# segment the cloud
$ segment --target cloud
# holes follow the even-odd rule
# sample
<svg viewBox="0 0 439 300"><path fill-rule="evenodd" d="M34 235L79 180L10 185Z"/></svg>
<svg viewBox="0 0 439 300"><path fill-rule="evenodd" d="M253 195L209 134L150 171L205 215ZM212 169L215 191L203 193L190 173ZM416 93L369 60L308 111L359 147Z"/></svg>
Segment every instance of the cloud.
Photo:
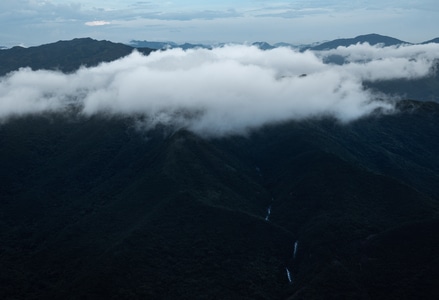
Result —
<svg viewBox="0 0 439 300"><path fill-rule="evenodd" d="M85 22L85 25L90 26L102 26L111 24L111 23L107 21L100 20L98 21L93 21Z"/></svg>
<svg viewBox="0 0 439 300"><path fill-rule="evenodd" d="M339 68L361 79L371 81L397 79L414 79L428 75L432 70L432 63L439 58L437 54L439 49L439 45L434 43L419 45L413 45L381 47L380 46L372 47L367 43L359 44L346 47L341 46L336 49L325 51L320 51L315 54L323 59L335 55L343 58L347 64Z"/></svg>
<svg viewBox="0 0 439 300"><path fill-rule="evenodd" d="M245 45L231 45L210 50L204 49L183 50L175 49L155 52L146 57L136 52L122 59L90 68L82 68L72 74L49 71L33 71L28 68L13 72L0 79L0 119L4 121L10 117L52 111L65 111L74 105L82 115L89 116L99 114L142 117L144 127L150 128L159 124L186 128L202 135L213 136L240 134L263 125L278 122L330 115L344 122L356 119L371 113L377 109L391 110L393 105L363 87L362 82L394 78L417 78L428 75L435 58L435 53L439 53L439 45L408 46L380 48L365 44L319 53L308 52L301 53L289 48L279 48L268 51ZM341 66L323 63L323 56L332 54L344 55L350 62Z"/></svg>
<svg viewBox="0 0 439 300"><path fill-rule="evenodd" d="M336 49L318 52L319 55L330 55L334 54L344 56L351 62L355 62L369 60L379 60L388 58L425 59L431 60L438 57L437 52L438 45L434 43L415 45L403 45L384 47L377 46L372 48L368 43L357 44L346 47L341 46Z"/></svg>
<svg viewBox="0 0 439 300"><path fill-rule="evenodd" d="M437 20L439 6L436 1L426 0L419 3L407 0L401 1L317 1L245 1L241 4L234 1L195 1L121 1L85 0L66 1L50 0L1 0L0 5L0 17L2 28L9 28L0 32L1 45L11 47L21 43L32 46L55 41L87 36L93 38L124 42L134 39L141 40L170 40L180 43L188 42L203 43L258 41L300 43L312 43L318 41L353 36L375 32L396 37L411 42L422 42L436 37L437 32L432 24ZM91 20L104 20L111 21L111 26L96 27L83 25Z"/></svg>

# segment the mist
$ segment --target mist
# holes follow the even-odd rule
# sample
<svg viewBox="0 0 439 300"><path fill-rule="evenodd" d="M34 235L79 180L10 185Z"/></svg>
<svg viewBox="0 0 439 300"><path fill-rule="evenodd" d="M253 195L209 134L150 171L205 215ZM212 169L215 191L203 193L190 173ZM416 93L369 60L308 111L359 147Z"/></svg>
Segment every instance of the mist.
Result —
<svg viewBox="0 0 439 300"><path fill-rule="evenodd" d="M439 52L439 45L435 44L392 47L383 47L360 44L351 47L340 47L335 50L318 52L307 51L302 53L290 48L278 48L266 51L247 45L229 45L210 50L202 49L157 51L145 56L135 51L127 57L111 62L88 68L83 67L71 74L45 70L33 71L26 67L0 78L0 122L6 122L9 118L45 112L63 112L74 108L81 115L131 116L142 117L144 128L152 128L159 125L182 127L204 136L220 136L232 134L241 134L266 124L324 116L332 116L343 122L348 122L378 111L393 111L394 99L376 94L364 88L362 83L366 80L371 81L393 79L415 79L429 75ZM324 64L324 57L336 54L344 57L348 63L341 65Z"/></svg>

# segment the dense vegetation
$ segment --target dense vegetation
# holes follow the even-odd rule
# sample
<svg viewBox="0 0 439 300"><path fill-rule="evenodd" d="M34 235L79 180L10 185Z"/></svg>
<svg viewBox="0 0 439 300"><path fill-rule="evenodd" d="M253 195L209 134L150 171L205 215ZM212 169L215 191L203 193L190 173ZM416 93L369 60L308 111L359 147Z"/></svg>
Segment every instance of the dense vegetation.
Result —
<svg viewBox="0 0 439 300"><path fill-rule="evenodd" d="M37 116L11 120L0 127L1 232L0 263L1 298L120 298L191 299L195 298L278 299L294 295L291 299L353 298L376 299L414 299L420 292L427 298L438 293L436 272L439 261L436 257L438 247L439 163L435 156L439 149L439 141L430 138L437 135L439 126L439 104L406 102L401 105L402 113L391 116L370 117L345 126L329 119L289 123L268 127L249 136L206 140L185 131L169 132L163 128L147 132L136 131L131 119L73 118L56 115ZM293 285L288 283L285 267L290 269L294 279ZM293 244L298 241L297 257L293 260ZM271 204L270 222L265 221L266 211Z"/></svg>

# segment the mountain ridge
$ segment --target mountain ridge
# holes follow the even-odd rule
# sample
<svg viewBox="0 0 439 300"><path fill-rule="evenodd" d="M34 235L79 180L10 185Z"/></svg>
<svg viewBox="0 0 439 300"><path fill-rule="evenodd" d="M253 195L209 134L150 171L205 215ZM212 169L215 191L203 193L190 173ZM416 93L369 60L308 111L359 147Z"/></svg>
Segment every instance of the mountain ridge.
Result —
<svg viewBox="0 0 439 300"><path fill-rule="evenodd" d="M435 38L424 42L421 44L435 43L439 43L439 37L437 38Z"/></svg>
<svg viewBox="0 0 439 300"><path fill-rule="evenodd" d="M57 42L26 48L19 46L3 49L0 53L0 59L3 63L0 67L0 77L21 67L30 67L33 69L42 69L59 70L65 72L72 72L76 70L81 66L94 66L101 62L107 62L112 61L127 55L136 50L146 55L155 50L162 50L170 48L181 48L185 50L196 48L212 49L210 45L184 43L179 45L173 42L160 42L134 41L130 44L115 43L103 40L99 41L89 38L77 38L70 40ZM289 45L302 51L308 50L319 51L326 49L334 49L340 46L354 45L357 43L367 42L372 45L382 44L385 46L405 44L412 44L391 37L374 34L362 35L352 38L338 39L312 46L293 46L287 43L277 43L274 45L264 42L254 42L253 45L264 50L268 50ZM438 38L436 38L419 44L434 43L438 43ZM68 57L62 54L70 51ZM72 59L74 63L70 62Z"/></svg>
<svg viewBox="0 0 439 300"><path fill-rule="evenodd" d="M23 67L29 67L35 70L42 69L55 70L59 70L67 73L75 71L82 66L95 66L102 62L109 62L118 59L131 53L134 49L124 44L105 41L99 41L89 38L79 38L71 40L57 42L33 47L25 48L18 46L0 51L0 61L4 62L0 65L0 77L8 73ZM149 54L153 50L146 48L138 50L145 54Z"/></svg>
<svg viewBox="0 0 439 300"><path fill-rule="evenodd" d="M375 34L368 34L366 35L361 35L354 38L348 38L338 39L331 41L322 43L318 45L307 48L310 49L319 51L323 50L334 49L340 46L344 46L345 47L359 43L363 43L367 42L371 45L376 45L381 44L384 46L392 46L406 44L412 44L392 37Z"/></svg>
<svg viewBox="0 0 439 300"><path fill-rule="evenodd" d="M439 43L439 38L434 38L430 40L419 43L413 43L404 41L393 37L373 33L371 34L366 34L357 36L353 38L341 38L329 41L317 42L307 45L297 45L285 42L278 42L273 44L263 41L252 42L251 44L264 50L268 50L279 47L289 47L301 49L302 51L309 50L320 51L324 50L335 49L340 46L345 46L345 47L359 43L368 43L371 45L381 45L386 46L407 45L424 44L433 43ZM138 48L146 47L159 50L159 49L180 48L184 49L199 48L210 48L215 45L197 44L189 44L191 43L180 44L173 42L162 42L133 40L128 43L128 45Z"/></svg>

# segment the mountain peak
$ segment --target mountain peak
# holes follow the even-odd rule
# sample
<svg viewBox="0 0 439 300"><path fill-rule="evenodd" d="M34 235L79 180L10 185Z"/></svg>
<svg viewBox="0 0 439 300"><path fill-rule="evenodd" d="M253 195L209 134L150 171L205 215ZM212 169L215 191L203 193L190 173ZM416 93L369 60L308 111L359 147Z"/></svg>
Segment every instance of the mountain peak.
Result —
<svg viewBox="0 0 439 300"><path fill-rule="evenodd" d="M367 42L372 45L379 44L383 44L386 46L396 45L401 44L410 44L410 43L391 37L377 34L375 33L371 33L373 34L360 35L352 39L361 42Z"/></svg>
<svg viewBox="0 0 439 300"><path fill-rule="evenodd" d="M384 46L391 46L405 44L411 44L409 43L392 37L380 35L375 33L371 33L373 34L360 35L353 38L343 38L330 41L322 43L316 46L310 47L308 49L320 51L318 50L325 50L334 49L340 46L348 47L348 46L357 44L358 43L368 43L371 45L376 45L381 44Z"/></svg>
<svg viewBox="0 0 439 300"><path fill-rule="evenodd" d="M253 43L252 44L252 45L257 47L262 50L269 50L275 48L275 47L266 42L255 42Z"/></svg>
<svg viewBox="0 0 439 300"><path fill-rule="evenodd" d="M0 76L23 67L28 67L35 69L60 70L64 72L72 72L76 70L81 66L94 66L102 62L108 62L118 59L131 53L134 48L121 43L115 43L108 41L99 41L85 36L85 38L76 38L72 40L63 40L44 45L26 48L16 46L10 49L6 49L0 52L0 59L3 63L0 67ZM153 49L143 48L141 52L148 54Z"/></svg>
<svg viewBox="0 0 439 300"><path fill-rule="evenodd" d="M422 44L435 43L439 43L439 37L423 42Z"/></svg>

